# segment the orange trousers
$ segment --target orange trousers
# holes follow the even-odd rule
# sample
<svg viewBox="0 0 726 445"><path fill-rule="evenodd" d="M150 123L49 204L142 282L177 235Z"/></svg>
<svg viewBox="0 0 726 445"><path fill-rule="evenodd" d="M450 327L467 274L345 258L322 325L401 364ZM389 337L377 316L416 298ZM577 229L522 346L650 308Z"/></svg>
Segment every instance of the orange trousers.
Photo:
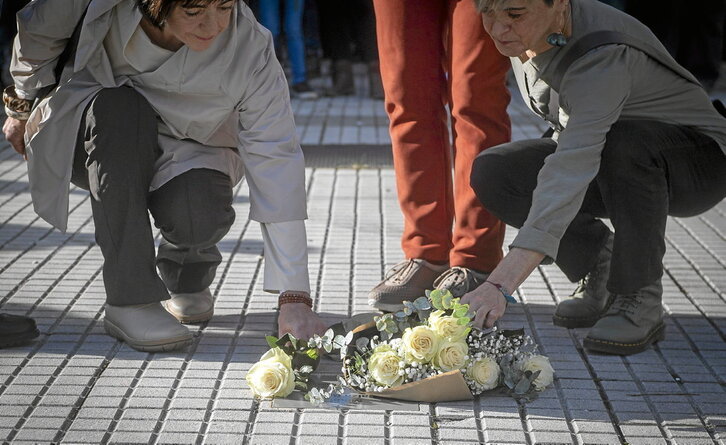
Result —
<svg viewBox="0 0 726 445"><path fill-rule="evenodd" d="M504 79L511 63L500 54L483 28L481 17L470 0L374 0L381 73L385 94L385 105L389 118L398 196L404 219L402 248L406 258L421 258L434 263L465 267L489 273L502 258L504 224L488 212L478 201L470 185L471 168L475 157L486 148L507 142L511 139L511 124L506 111L510 98ZM450 118L452 133L450 137L448 122Z"/></svg>

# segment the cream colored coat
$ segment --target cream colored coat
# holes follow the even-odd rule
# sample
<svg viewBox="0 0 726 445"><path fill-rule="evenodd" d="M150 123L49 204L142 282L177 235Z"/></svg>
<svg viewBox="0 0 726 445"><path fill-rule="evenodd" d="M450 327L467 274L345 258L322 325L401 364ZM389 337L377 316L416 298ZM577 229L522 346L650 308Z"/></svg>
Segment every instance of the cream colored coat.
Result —
<svg viewBox="0 0 726 445"><path fill-rule="evenodd" d="M60 86L34 110L26 129L30 186L35 210L44 219L61 230L66 230L68 214L68 194L75 143L84 108L100 89L131 85L147 98L160 117L160 146L168 159L177 153L204 152L219 154L235 184L245 172L250 190L250 218L263 223L301 220L306 218L303 156L296 136L286 80L274 53L271 35L256 22L249 8L240 1L230 25L206 51L196 53L184 46L156 71L132 78L114 75L102 42L110 28L113 9L125 0L34 0L18 16L19 33L15 43L11 69L17 90L31 97L42 87L54 83L53 61L61 52L88 4L74 65L64 71ZM193 155L189 162L159 164L151 189L158 187L175 176L195 167Z"/></svg>

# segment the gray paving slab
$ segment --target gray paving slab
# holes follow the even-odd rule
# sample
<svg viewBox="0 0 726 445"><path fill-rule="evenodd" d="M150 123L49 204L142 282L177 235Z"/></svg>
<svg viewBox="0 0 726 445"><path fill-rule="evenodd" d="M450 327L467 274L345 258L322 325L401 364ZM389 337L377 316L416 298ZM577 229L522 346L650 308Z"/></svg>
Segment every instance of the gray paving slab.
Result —
<svg viewBox="0 0 726 445"><path fill-rule="evenodd" d="M555 384L530 403L518 402L502 394L491 394L470 402L360 409L280 408L254 400L243 376L267 347L263 336L275 331L275 298L262 291L261 274L265 262L259 226L245 219L250 209L246 184L238 186L233 204L238 217L228 235L220 243L223 261L211 290L216 298L216 315L210 322L192 328L196 341L187 352L142 354L106 336L101 325L104 298L100 251L95 243L87 193L71 189L69 230L64 234L52 230L32 212L25 165L4 142L0 145L0 311L30 315L37 320L42 335L33 343L0 351L0 441L15 443L247 443L274 444L567 443L587 444L638 443L725 443L726 427L726 202L695 218L670 218L667 226L664 289L668 337L655 348L629 358L590 354L581 347L586 330L566 330L553 326L550 318L556 303L567 297L573 286L556 267L542 266L517 292L525 304L512 308L503 323L505 327L525 327L550 357L556 372ZM308 235L311 279L316 309L331 323L368 310L366 294L401 257L399 239L403 224L397 203L387 119L381 102L366 98L358 78L359 96L293 102L299 137L307 156ZM524 107L516 93L510 109L514 139L539 137L544 127ZM335 372L338 364L324 362L321 369ZM508 228L505 247L517 232Z"/></svg>

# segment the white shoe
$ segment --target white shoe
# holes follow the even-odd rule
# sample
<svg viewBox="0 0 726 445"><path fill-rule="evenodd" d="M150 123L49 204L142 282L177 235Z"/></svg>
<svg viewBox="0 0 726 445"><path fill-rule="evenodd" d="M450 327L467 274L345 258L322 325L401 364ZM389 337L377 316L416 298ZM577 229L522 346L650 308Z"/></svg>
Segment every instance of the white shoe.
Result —
<svg viewBox="0 0 726 445"><path fill-rule="evenodd" d="M161 302L167 311L182 323L197 323L206 321L212 318L214 310L214 300L210 290L207 288L201 291L192 293L170 293L171 299Z"/></svg>
<svg viewBox="0 0 726 445"><path fill-rule="evenodd" d="M192 342L192 334L164 309L159 302L138 305L120 306L106 305L104 323L105 329L110 336L127 343L135 349L148 352L169 351L186 347Z"/></svg>

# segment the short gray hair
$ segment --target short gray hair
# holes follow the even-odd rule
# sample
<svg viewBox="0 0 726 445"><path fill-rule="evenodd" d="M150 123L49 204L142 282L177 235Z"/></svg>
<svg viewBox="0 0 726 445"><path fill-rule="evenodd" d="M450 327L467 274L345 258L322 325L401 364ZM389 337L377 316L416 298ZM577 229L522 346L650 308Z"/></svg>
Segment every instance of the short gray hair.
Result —
<svg viewBox="0 0 726 445"><path fill-rule="evenodd" d="M473 0L475 6L477 11L481 12L488 11L493 9L497 9L507 0ZM554 4L554 0L542 0L547 6L551 6ZM534 0L534 1L538 1L539 0ZM529 0L529 1L533 1L533 0Z"/></svg>

